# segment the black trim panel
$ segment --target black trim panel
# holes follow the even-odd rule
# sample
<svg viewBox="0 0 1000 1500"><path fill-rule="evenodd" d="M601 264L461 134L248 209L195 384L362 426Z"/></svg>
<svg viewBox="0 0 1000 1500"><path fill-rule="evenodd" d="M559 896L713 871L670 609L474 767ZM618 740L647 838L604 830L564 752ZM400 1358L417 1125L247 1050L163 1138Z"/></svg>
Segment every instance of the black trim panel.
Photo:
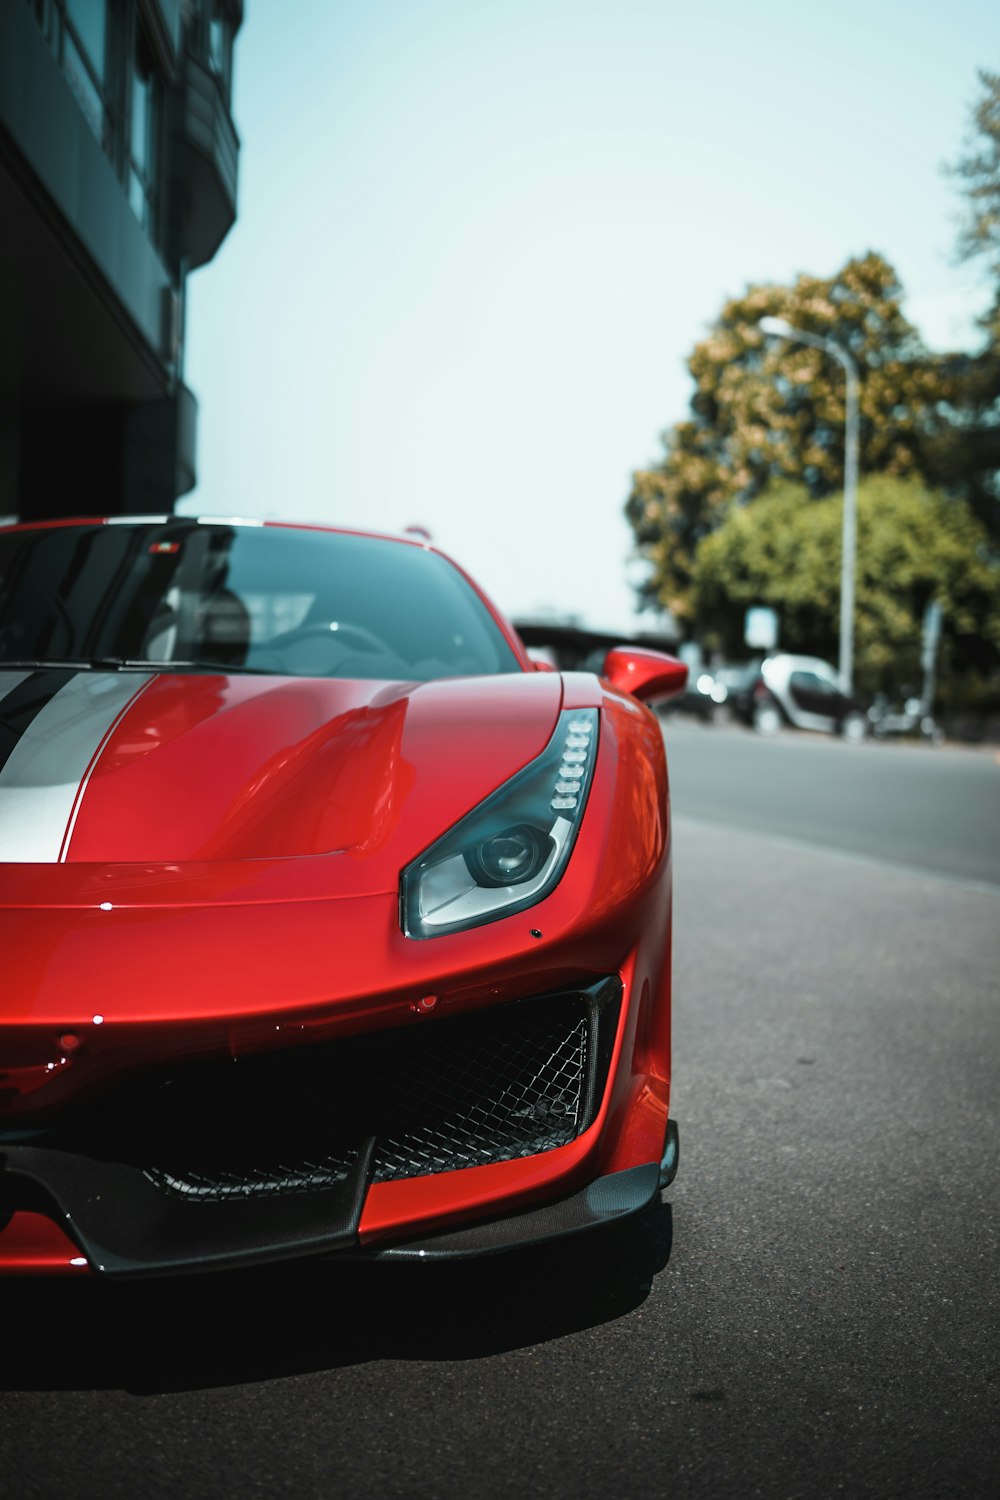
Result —
<svg viewBox="0 0 1000 1500"><path fill-rule="evenodd" d="M4 766L30 725L71 679L77 675L76 669L51 668L32 672L0 701L0 771Z"/></svg>
<svg viewBox="0 0 1000 1500"><path fill-rule="evenodd" d="M6 1173L45 1191L59 1211L54 1216L75 1240L95 1270L110 1276L134 1276L261 1264L356 1245L358 1224L371 1175L374 1139L366 1142L345 1181L332 1189L306 1194L222 1203L188 1202L163 1193L136 1167L33 1146L8 1146L0 1159Z"/></svg>
<svg viewBox="0 0 1000 1500"><path fill-rule="evenodd" d="M668 1119L665 1139L664 1154L660 1162L659 1177L659 1186L662 1191L672 1183L677 1173L679 1162L679 1133L677 1124L674 1119Z"/></svg>
<svg viewBox="0 0 1000 1500"><path fill-rule="evenodd" d="M570 1198L505 1218L400 1244L346 1252L339 1259L386 1261L435 1261L472 1258L537 1245L549 1240L611 1224L641 1211L657 1196L659 1184L659 1164L652 1163L600 1177Z"/></svg>

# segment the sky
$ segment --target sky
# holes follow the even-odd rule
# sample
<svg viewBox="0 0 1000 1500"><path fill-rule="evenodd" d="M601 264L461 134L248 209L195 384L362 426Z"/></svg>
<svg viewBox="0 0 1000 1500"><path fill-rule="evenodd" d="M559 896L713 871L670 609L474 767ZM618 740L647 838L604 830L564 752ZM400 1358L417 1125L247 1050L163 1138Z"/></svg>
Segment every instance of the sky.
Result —
<svg viewBox="0 0 1000 1500"><path fill-rule="evenodd" d="M995 0L711 0L248 0L235 54L234 114L241 141L238 220L213 262L190 277L185 378L200 400L197 489L177 505L179 512L315 520L392 532L417 524L474 575L508 616L574 615L599 628L636 629L631 532L622 514L632 473L662 457L661 432L685 416L692 389L684 361L726 301L751 283L833 273L851 256L877 249L895 265L907 293L904 309L931 348L976 347L975 316L989 301L982 270L953 260L961 198L941 168L962 152L980 69L1000 70L1000 9Z"/></svg>

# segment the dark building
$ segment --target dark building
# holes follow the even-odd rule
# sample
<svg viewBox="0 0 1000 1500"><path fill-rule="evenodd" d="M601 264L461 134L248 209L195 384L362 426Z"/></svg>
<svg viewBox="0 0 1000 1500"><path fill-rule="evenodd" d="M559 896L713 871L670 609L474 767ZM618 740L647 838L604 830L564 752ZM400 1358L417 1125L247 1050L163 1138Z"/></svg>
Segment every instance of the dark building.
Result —
<svg viewBox="0 0 1000 1500"><path fill-rule="evenodd" d="M79 514L170 513L176 498L194 486L197 403L183 380L186 279L190 271L210 261L235 219L239 143L231 116L232 44L242 20L243 0L0 0L0 513L32 518Z"/></svg>

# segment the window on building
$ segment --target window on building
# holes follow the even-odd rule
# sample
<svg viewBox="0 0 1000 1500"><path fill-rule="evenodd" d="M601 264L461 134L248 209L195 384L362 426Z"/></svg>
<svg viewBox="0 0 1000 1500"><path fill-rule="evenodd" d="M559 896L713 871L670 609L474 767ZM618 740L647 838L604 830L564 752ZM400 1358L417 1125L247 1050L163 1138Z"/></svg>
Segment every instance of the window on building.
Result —
<svg viewBox="0 0 1000 1500"><path fill-rule="evenodd" d="M132 210L152 240L157 241L162 174L161 149L164 84L138 7L126 5L123 0L28 0L29 6L63 70L87 120L125 188Z"/></svg>
<svg viewBox="0 0 1000 1500"><path fill-rule="evenodd" d="M161 86L153 55L146 36L141 27L136 27L131 70L129 173L128 188L130 204L140 222L150 235L155 239L157 214L157 189L159 177L159 128L161 109Z"/></svg>
<svg viewBox="0 0 1000 1500"><path fill-rule="evenodd" d="M107 150L111 145L113 137L113 113L107 87L107 0L66 0L64 33L62 47L62 65L91 127Z"/></svg>
<svg viewBox="0 0 1000 1500"><path fill-rule="evenodd" d="M224 95L228 102L230 95L233 35L232 22L223 3L219 0L212 0L209 22L209 63L219 80Z"/></svg>
<svg viewBox="0 0 1000 1500"><path fill-rule="evenodd" d="M67 78L88 123L109 156L115 160L120 116L120 91L114 67L116 32L115 23L121 20L120 0L28 0L49 45Z"/></svg>

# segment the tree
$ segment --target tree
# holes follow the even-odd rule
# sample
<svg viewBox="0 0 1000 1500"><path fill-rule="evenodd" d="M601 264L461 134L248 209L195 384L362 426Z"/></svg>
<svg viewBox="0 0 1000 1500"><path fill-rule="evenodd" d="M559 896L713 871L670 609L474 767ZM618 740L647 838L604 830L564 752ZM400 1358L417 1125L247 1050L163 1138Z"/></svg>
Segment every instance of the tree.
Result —
<svg viewBox="0 0 1000 1500"><path fill-rule="evenodd" d="M955 354L942 356L939 362L952 387L951 419L927 446L925 469L934 480L967 497L995 535L1000 540L1000 273L1000 74L980 71L981 94L972 107L972 126L964 154L947 170L959 184L966 201L966 210L957 245L959 260L983 258L995 285L992 305L980 321L985 336L983 348L975 355Z"/></svg>
<svg viewBox="0 0 1000 1500"><path fill-rule="evenodd" d="M987 532L966 503L929 490L920 479L883 476L862 482L858 497L858 560L855 626L855 680L861 693L898 692L904 682L919 684L921 628L924 607L934 597L942 607L944 624L939 673L939 697L944 704L995 699L1000 689L1000 560L991 551ZM699 546L693 580L694 614L702 639L734 657L743 655L742 631L745 608L767 604L779 611L781 648L837 658L842 496L813 500L802 485L781 481L749 505L732 509L724 523Z"/></svg>
<svg viewBox="0 0 1000 1500"><path fill-rule="evenodd" d="M758 285L726 304L707 337L696 346L688 364L695 386L689 418L664 434L665 456L657 466L635 473L626 509L640 549L653 565L644 590L689 625L693 618L693 588L698 546L726 520L733 505L745 505L777 479L796 480L817 500L836 491L842 484L846 390L840 364L821 351L792 342L765 338L758 326L762 315L780 316L805 331L837 340L852 353L861 371L860 430L862 472L907 477L924 473L924 447L944 426L939 410L954 397L952 371L929 359L917 333L901 312L902 291L894 269L877 253L851 260L829 280L803 275L790 287Z"/></svg>
<svg viewBox="0 0 1000 1500"><path fill-rule="evenodd" d="M964 155L947 170L960 182L967 201L967 214L958 240L958 254L963 261L981 256L987 257L989 271L1000 287L1000 74L981 70L979 76L982 93L972 108L972 130Z"/></svg>

